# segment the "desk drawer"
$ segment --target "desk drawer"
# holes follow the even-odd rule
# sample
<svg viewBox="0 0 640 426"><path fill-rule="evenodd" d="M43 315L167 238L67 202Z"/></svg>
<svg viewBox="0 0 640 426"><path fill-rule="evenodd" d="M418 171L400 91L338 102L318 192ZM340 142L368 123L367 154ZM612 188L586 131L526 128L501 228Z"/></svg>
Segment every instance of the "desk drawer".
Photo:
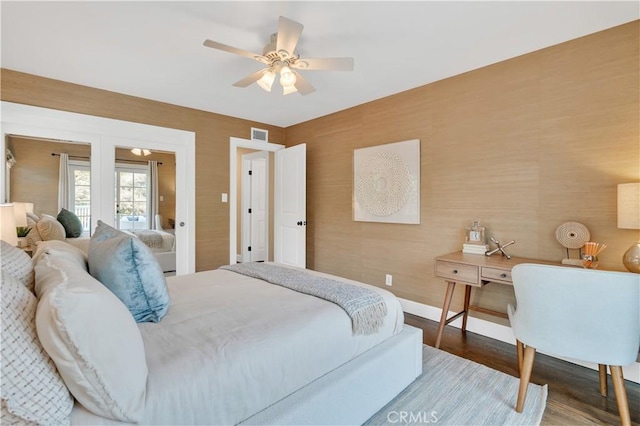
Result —
<svg viewBox="0 0 640 426"><path fill-rule="evenodd" d="M475 266L437 260L436 263L436 276L445 279L457 282L462 282L478 286L480 285L479 278L479 268Z"/></svg>
<svg viewBox="0 0 640 426"><path fill-rule="evenodd" d="M511 271L503 269L486 267L482 267L481 274L483 280L493 281L500 282L512 283Z"/></svg>

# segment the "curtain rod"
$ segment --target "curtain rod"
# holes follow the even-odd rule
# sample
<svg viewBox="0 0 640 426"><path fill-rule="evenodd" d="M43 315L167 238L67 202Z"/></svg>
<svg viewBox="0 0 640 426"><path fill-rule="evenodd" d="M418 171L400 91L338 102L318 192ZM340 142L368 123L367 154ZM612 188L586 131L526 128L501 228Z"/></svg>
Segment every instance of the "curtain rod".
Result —
<svg viewBox="0 0 640 426"><path fill-rule="evenodd" d="M116 161L121 162L126 162L142 164L148 164L148 162L146 161L140 160L120 159L116 159ZM78 156L71 156L70 154L69 158L71 159L90 160L90 157ZM51 156L60 156L60 153L51 153ZM163 163L158 161L157 165L162 165Z"/></svg>

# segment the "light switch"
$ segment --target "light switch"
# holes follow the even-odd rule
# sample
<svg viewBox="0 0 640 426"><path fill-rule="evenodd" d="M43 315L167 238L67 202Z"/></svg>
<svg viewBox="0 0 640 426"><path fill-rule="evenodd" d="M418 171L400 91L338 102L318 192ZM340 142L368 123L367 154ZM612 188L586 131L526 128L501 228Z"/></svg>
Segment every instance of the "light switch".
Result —
<svg viewBox="0 0 640 426"><path fill-rule="evenodd" d="M161 201L161 203L164 199L164 198L161 194L159 197L159 201Z"/></svg>
<svg viewBox="0 0 640 426"><path fill-rule="evenodd" d="M228 194L226 193L222 193L222 195L221 199L223 203L227 203L228 201Z"/></svg>

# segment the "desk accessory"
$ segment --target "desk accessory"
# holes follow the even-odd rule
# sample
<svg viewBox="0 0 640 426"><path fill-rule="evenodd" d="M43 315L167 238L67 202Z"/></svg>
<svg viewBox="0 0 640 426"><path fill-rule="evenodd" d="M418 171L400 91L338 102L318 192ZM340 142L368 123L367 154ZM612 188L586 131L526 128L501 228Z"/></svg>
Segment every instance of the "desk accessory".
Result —
<svg viewBox="0 0 640 426"><path fill-rule="evenodd" d="M627 183L618 185L617 208L617 227L620 229L627 229L640 230L640 183ZM623 265L631 272L640 273L640 240L629 248L623 255Z"/></svg>
<svg viewBox="0 0 640 426"><path fill-rule="evenodd" d="M480 226L480 219L474 219L471 226L467 227L465 233L465 242L463 245L463 253L469 254L473 254L484 255L489 248L485 243L485 227Z"/></svg>
<svg viewBox="0 0 640 426"><path fill-rule="evenodd" d="M562 260L562 264L577 266L583 266L582 261L582 248L590 238L590 232L583 224L576 222L566 222L558 227L556 231L556 237L558 242L566 249L567 257ZM570 249L579 250L579 254L578 259L571 259L570 253Z"/></svg>
<svg viewBox="0 0 640 426"><path fill-rule="evenodd" d="M499 241L492 237L490 238L491 242L493 242L497 247L496 249L489 251L488 250L485 254L486 256L490 256L499 251L502 255L508 259L511 259L511 256L507 254L503 249L513 244L515 244L515 241L513 240L503 245L501 245Z"/></svg>
<svg viewBox="0 0 640 426"><path fill-rule="evenodd" d="M584 246L584 253L582 256L582 263L583 267L589 269L593 269L597 268L598 264L598 255L607 247L606 244L601 244L593 242L586 242Z"/></svg>

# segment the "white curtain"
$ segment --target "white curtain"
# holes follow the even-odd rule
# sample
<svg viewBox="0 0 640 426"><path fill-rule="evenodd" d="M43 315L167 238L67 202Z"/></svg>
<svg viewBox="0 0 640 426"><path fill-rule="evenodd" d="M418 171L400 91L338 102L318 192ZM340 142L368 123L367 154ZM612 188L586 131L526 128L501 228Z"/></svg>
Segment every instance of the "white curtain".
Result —
<svg viewBox="0 0 640 426"><path fill-rule="evenodd" d="M149 229L157 229L155 222L155 217L158 213L159 207L158 180L158 161L149 161L148 164L149 188L149 192L148 197L149 207L147 217L147 222L149 225Z"/></svg>
<svg viewBox="0 0 640 426"><path fill-rule="evenodd" d="M70 187L68 166L69 162L68 154L62 152L60 155L59 171L58 194L58 212L63 208L69 210L69 187Z"/></svg>

